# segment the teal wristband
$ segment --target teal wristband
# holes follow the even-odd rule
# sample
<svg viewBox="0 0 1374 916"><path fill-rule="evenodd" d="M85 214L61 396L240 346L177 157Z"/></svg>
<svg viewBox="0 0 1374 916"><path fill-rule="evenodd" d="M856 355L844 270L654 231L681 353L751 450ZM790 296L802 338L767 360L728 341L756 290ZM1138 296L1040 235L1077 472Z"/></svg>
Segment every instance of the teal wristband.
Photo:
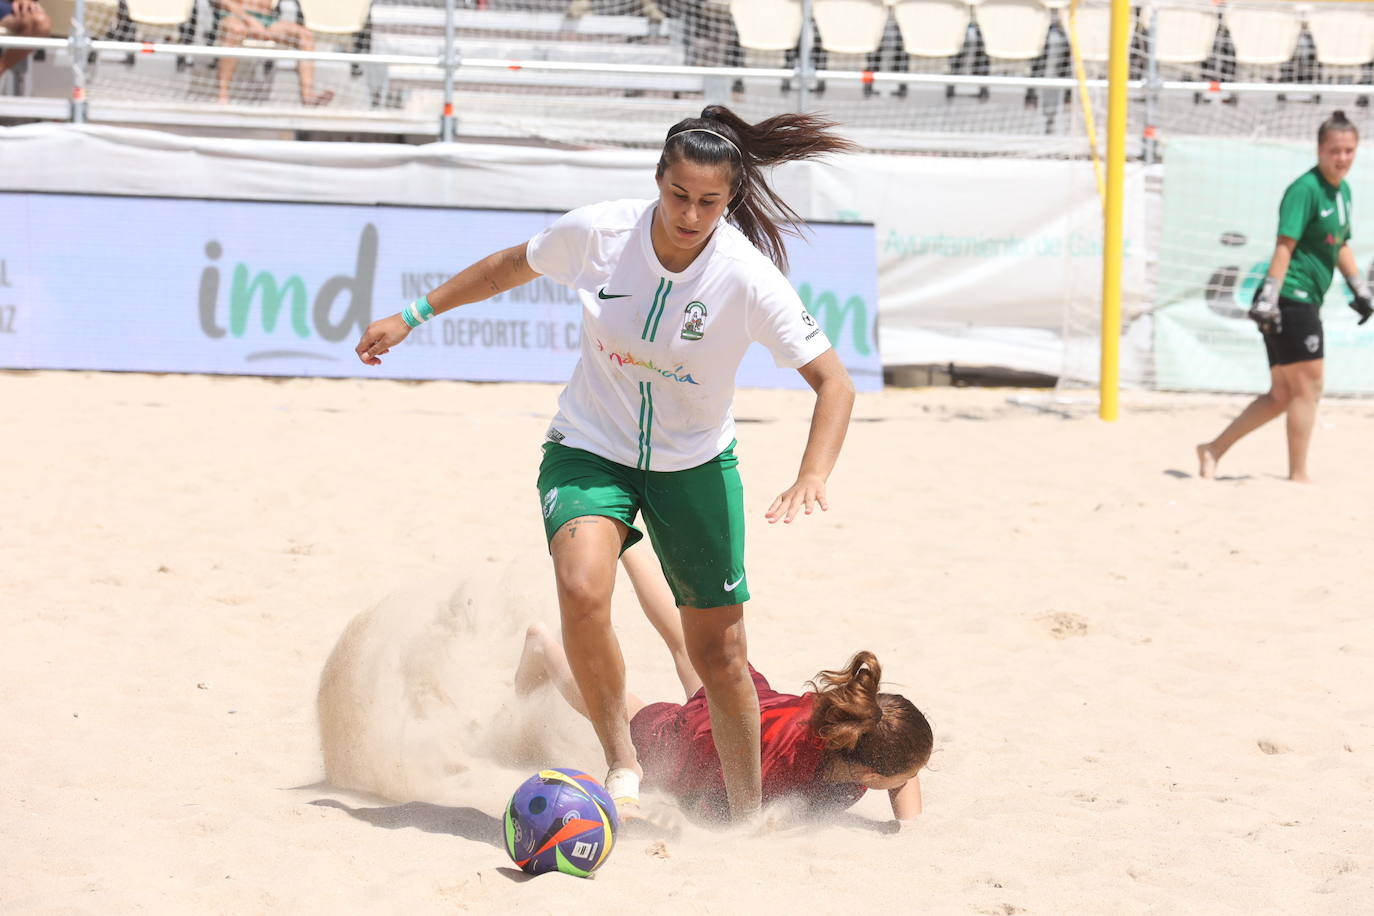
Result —
<svg viewBox="0 0 1374 916"><path fill-rule="evenodd" d="M419 327L423 320L416 316L414 312L414 303L405 305L400 314L403 320L409 328Z"/></svg>
<svg viewBox="0 0 1374 916"><path fill-rule="evenodd" d="M427 321L435 317L435 311L425 295L415 301L414 306L420 321Z"/></svg>

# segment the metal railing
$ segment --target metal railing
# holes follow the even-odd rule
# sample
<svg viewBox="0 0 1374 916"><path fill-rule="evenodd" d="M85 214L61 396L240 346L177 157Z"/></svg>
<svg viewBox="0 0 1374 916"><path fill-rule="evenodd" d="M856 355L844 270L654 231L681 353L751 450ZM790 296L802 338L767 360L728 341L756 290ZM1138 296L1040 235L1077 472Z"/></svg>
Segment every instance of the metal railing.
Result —
<svg viewBox="0 0 1374 916"><path fill-rule="evenodd" d="M104 51L136 57L167 55L180 59L236 59L265 61L326 62L378 68L403 67L429 71L442 86L440 109L434 113L434 134L446 142L457 136L456 83L459 73L500 84L503 74L524 73L571 74L631 74L640 76L685 77L709 81L775 78L792 84L793 104L799 111L808 108L814 80L839 84L1103 91L1106 79L1079 80L1061 76L1004 76L898 71L825 69L812 66L812 28L803 27L795 65L789 68L636 64L471 57L463 57L456 41L455 16L460 0L445 0L443 42L437 55L294 50L286 47L233 47L166 42L127 41L91 38L85 27L86 0L77 0L69 38L37 38L0 34L0 48L65 49L71 54L73 87L68 109L68 120L79 123L90 119L88 86L92 61ZM1151 27L1144 42L1142 76L1128 83L1134 98L1143 103L1146 130L1142 132L1140 154L1147 160L1153 157L1152 128L1161 100L1169 96L1205 96L1318 92L1338 97L1374 95L1374 86L1363 84L1292 82L1222 82L1210 80L1172 80L1160 78ZM812 23L812 0L803 0L803 23ZM301 111L301 118L321 116Z"/></svg>

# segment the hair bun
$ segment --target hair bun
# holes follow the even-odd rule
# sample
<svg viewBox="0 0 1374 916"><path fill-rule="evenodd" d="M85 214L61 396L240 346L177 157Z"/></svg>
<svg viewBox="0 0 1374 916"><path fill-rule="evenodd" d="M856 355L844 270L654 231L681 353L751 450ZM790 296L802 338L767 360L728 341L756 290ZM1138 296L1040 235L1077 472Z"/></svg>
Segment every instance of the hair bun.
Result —
<svg viewBox="0 0 1374 916"><path fill-rule="evenodd" d="M1332 119L1338 121L1344 121L1348 120L1344 110L1335 110L1332 114Z"/></svg>

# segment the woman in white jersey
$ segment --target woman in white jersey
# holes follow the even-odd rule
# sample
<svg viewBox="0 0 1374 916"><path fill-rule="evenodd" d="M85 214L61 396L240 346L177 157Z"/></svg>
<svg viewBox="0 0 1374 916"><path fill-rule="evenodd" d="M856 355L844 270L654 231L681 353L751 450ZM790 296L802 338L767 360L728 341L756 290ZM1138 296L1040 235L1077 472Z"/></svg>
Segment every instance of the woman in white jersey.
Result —
<svg viewBox="0 0 1374 916"><path fill-rule="evenodd" d="M610 766L606 787L620 803L637 804L640 769L629 733L623 658L611 624L610 610L617 556L644 536L633 523L641 515L679 609L687 652L704 687L733 817L751 816L760 805L759 705L748 667L742 606L749 596L743 562L744 518L731 409L736 372L748 346L757 340L770 350L778 367L797 369L817 394L811 427L796 481L775 498L765 516L770 523L827 508L825 485L843 442L854 397L853 384L839 359L781 271L787 266L782 233L796 234L801 220L770 187L761 169L855 147L829 131L833 123L808 115L785 114L751 126L724 107L711 106L670 128L656 171L658 198L598 203L569 212L530 241L487 256L401 312L370 324L356 349L364 364L375 365L422 320L546 275L577 290L584 307L580 358L547 433L539 477L541 504L556 578L564 641L572 671Z"/></svg>

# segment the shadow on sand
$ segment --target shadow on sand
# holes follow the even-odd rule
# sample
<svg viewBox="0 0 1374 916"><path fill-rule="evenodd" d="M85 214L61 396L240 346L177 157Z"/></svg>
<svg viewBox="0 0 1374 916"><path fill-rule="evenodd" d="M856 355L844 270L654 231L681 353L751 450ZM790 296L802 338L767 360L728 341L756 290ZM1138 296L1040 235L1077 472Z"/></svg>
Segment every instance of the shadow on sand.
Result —
<svg viewBox="0 0 1374 916"><path fill-rule="evenodd" d="M317 799L308 803L317 806L334 808L343 811L352 817L378 827L393 830L411 828L430 833L445 834L485 843L504 851L501 820L471 807L452 807L416 802L378 807L352 807L333 799Z"/></svg>
<svg viewBox="0 0 1374 916"><path fill-rule="evenodd" d="M1187 472L1179 469L1167 469L1162 472L1164 475L1179 479L1195 479L1196 475ZM1235 481L1246 481L1252 479L1252 475L1219 475L1213 479L1220 482Z"/></svg>

